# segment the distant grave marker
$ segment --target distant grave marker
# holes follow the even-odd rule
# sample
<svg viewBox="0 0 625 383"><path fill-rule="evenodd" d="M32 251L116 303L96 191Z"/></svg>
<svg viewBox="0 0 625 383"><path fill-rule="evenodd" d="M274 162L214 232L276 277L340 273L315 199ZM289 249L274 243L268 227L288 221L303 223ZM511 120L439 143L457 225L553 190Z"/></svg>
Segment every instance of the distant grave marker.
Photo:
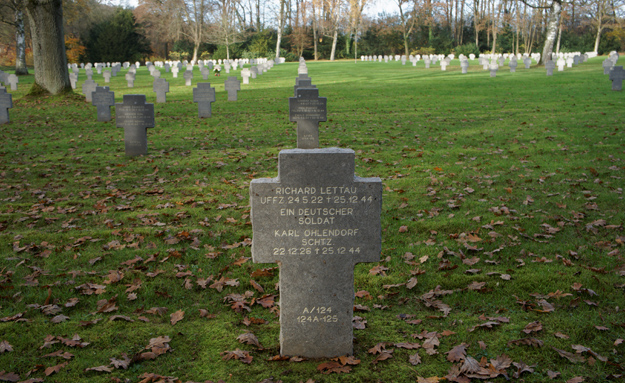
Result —
<svg viewBox="0 0 625 383"><path fill-rule="evenodd" d="M319 97L319 89L302 88L297 90L295 97L289 99L289 117L291 122L297 122L297 147L303 149L311 149L319 147L319 122L327 121L327 98L323 97Z"/></svg>
<svg viewBox="0 0 625 383"><path fill-rule="evenodd" d="M97 83L96 83L92 80L86 80L82 85L82 92L85 96L87 102L92 102L92 94L95 90L98 85Z"/></svg>
<svg viewBox="0 0 625 383"><path fill-rule="evenodd" d="M212 103L216 101L215 88L211 88L210 83L198 83L196 88L193 89L193 102L198 103L198 118L207 118L211 117L212 113Z"/></svg>
<svg viewBox="0 0 625 383"><path fill-rule="evenodd" d="M183 77L185 80L185 86L191 86L192 84L193 74L191 70L186 70L183 75Z"/></svg>
<svg viewBox="0 0 625 383"><path fill-rule="evenodd" d="M625 71L622 66L614 66L611 70L609 76L609 78L612 82L612 90L615 91L621 91L622 89L622 83L625 78Z"/></svg>
<svg viewBox="0 0 625 383"><path fill-rule="evenodd" d="M92 94L92 105L96 106L97 110L97 120L100 122L106 122L111 120L111 116L110 107L115 104L114 97L114 92L110 91L109 87L103 86L102 87L98 86Z"/></svg>
<svg viewBox="0 0 625 383"><path fill-rule="evenodd" d="M156 78L153 84L153 91L156 92L157 97L156 102L159 103L166 103L166 95L169 91L169 84L165 79L161 78Z"/></svg>
<svg viewBox="0 0 625 383"><path fill-rule="evenodd" d="M11 94L7 93L6 89L0 86L0 124L6 124L10 121L9 114L9 110L7 109L13 108L12 98Z"/></svg>
<svg viewBox="0 0 625 383"><path fill-rule="evenodd" d="M229 76L227 80L224 83L225 90L228 92L228 101L237 101L237 96L238 92L241 88L240 86L240 82L237 77L233 76Z"/></svg>

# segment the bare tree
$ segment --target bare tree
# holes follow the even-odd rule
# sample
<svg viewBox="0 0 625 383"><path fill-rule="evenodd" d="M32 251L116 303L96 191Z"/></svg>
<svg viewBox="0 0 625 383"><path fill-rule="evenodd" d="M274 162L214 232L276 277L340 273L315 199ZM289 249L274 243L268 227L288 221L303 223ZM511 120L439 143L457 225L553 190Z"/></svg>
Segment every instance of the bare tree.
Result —
<svg viewBox="0 0 625 383"><path fill-rule="evenodd" d="M237 0L216 0L214 4L214 9L212 13L213 18L212 22L213 22L209 32L209 40L215 43L226 46L226 58L230 60L230 45L238 42L241 35L237 22L237 11L236 13Z"/></svg>
<svg viewBox="0 0 625 383"><path fill-rule="evenodd" d="M276 55L276 61L280 56L280 45L281 43L285 20L285 4L286 0L279 0L278 24L277 27L277 40L275 53Z"/></svg>
<svg viewBox="0 0 625 383"><path fill-rule="evenodd" d="M545 10L547 19L545 34L545 40L542 53L540 60L539 65L544 65L547 61L551 60L551 58L559 24L562 10L563 0L548 0L546 5L539 5L529 3L535 0L521 0L523 3L532 8Z"/></svg>
<svg viewBox="0 0 625 383"><path fill-rule="evenodd" d="M0 3L0 22L1 22L15 28L16 51L15 74L20 75L28 75L28 70L26 64L26 38L24 17L23 10L23 4L17 0L8 0Z"/></svg>
<svg viewBox="0 0 625 383"><path fill-rule="evenodd" d="M351 32L354 37L354 54L355 62L357 59L357 48L358 38L360 26L362 19L362 14L365 7L371 3L371 0L348 0L349 8L350 22Z"/></svg>
<svg viewBox="0 0 625 383"><path fill-rule="evenodd" d="M412 0L395 0L398 6L404 44L405 55L408 56L409 54L408 45L408 41L413 30L417 19L416 16L416 12L417 8L416 3Z"/></svg>

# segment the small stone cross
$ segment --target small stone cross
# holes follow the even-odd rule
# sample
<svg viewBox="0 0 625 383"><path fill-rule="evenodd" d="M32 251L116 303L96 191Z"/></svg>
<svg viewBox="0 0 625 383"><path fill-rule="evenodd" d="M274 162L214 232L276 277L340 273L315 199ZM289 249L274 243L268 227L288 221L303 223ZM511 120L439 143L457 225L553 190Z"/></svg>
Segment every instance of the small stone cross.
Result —
<svg viewBox="0 0 625 383"><path fill-rule="evenodd" d="M154 104L147 104L145 95L123 95L123 103L116 104L116 121L117 127L124 127L125 152L127 156L147 155L147 128L152 128L155 126L154 111Z"/></svg>
<svg viewBox="0 0 625 383"><path fill-rule="evenodd" d="M103 74L103 78L104 76L105 83L110 83L111 73L111 71L104 71Z"/></svg>
<svg viewBox="0 0 625 383"><path fill-rule="evenodd" d="M7 93L6 89L0 86L0 124L5 124L10 121L9 117L9 113L8 109L13 108L12 98L11 94Z"/></svg>
<svg viewBox="0 0 625 383"><path fill-rule="evenodd" d="M10 86L10 89L13 91L17 90L18 78L15 74L9 74L7 77L7 81Z"/></svg>
<svg viewBox="0 0 625 383"><path fill-rule="evenodd" d="M185 80L185 86L189 86L193 85L191 83L193 78L193 74L191 70L186 70L183 75L183 77Z"/></svg>
<svg viewBox="0 0 625 383"><path fill-rule="evenodd" d="M327 98L323 97L319 97L319 89L311 89L301 88L296 91L296 96L289 99L289 116L291 122L297 122L297 147L303 149L311 149L319 147L319 122L327 121Z"/></svg>
<svg viewBox="0 0 625 383"><path fill-rule="evenodd" d="M237 77L233 76L229 76L227 80L224 83L225 90L228 92L228 101L237 101L237 94L240 89L240 82Z"/></svg>
<svg viewBox="0 0 625 383"><path fill-rule="evenodd" d="M552 59L545 64L546 72L547 70L546 75L548 76L552 76L553 74L553 70L555 69L556 65L556 64Z"/></svg>
<svg viewBox="0 0 625 383"><path fill-rule="evenodd" d="M604 75L609 74L610 72L610 71L614 65L614 62L609 58L608 58L603 61L602 65L604 69Z"/></svg>
<svg viewBox="0 0 625 383"><path fill-rule="evenodd" d="M153 84L153 91L156 92L157 98L156 102L159 103L166 103L166 95L169 91L169 84L165 79L161 78L156 78Z"/></svg>
<svg viewBox="0 0 625 383"><path fill-rule="evenodd" d="M127 87L131 88L134 87L135 75L133 72L130 71L126 73L125 78L127 82Z"/></svg>
<svg viewBox="0 0 625 383"><path fill-rule="evenodd" d="M111 120L111 116L110 107L115 104L114 97L114 92L110 91L108 87L104 86L102 87L98 86L92 94L92 105L96 106L97 110L97 120L100 122L106 122Z"/></svg>
<svg viewBox="0 0 625 383"><path fill-rule="evenodd" d="M211 88L210 83L198 83L196 88L193 89L193 102L198 103L198 118L207 118L211 117L212 111L212 102L215 102L216 99L215 94L215 88Z"/></svg>
<svg viewBox="0 0 625 383"><path fill-rule="evenodd" d="M617 91L621 91L622 89L622 83L625 78L625 71L622 66L613 66L611 70L609 76L609 78L612 82L612 90Z"/></svg>
<svg viewBox="0 0 625 383"><path fill-rule="evenodd" d="M86 80L82 85L82 92L86 97L86 101L88 102L92 102L92 91L93 93L98 85L97 83L96 83L92 80Z"/></svg>

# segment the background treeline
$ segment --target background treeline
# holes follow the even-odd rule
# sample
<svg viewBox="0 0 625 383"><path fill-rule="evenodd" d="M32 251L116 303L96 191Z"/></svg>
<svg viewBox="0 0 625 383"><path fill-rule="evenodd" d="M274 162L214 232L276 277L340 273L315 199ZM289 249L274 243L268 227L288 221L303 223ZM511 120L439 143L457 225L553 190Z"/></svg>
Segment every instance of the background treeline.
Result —
<svg viewBox="0 0 625 383"><path fill-rule="evenodd" d="M133 8L114 7L96 0L64 0L63 5L68 62L77 62L174 59L208 59L274 57L278 41L281 56L292 62L302 56L308 59L336 59L378 54L474 53L495 52L541 52L554 2L559 1L562 6L555 51L597 51L600 55L613 50L625 50L624 0L574 0L566 3L559 0L395 0L387 12L371 15L376 6L372 0L142 0ZM15 65L16 18L22 0L0 0L0 65ZM29 29L26 25L26 62L30 51Z"/></svg>

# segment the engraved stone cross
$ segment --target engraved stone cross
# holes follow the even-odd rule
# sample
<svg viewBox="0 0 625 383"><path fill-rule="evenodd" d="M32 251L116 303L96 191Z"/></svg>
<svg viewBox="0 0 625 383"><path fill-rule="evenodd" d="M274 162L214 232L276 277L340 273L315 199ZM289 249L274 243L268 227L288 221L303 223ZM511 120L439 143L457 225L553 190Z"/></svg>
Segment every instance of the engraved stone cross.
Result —
<svg viewBox="0 0 625 383"><path fill-rule="evenodd" d="M196 88L193 89L193 102L198 104L198 118L207 118L211 117L212 111L212 103L216 101L215 92L215 88L211 87L210 83L198 83Z"/></svg>
<svg viewBox="0 0 625 383"><path fill-rule="evenodd" d="M326 149L293 149L280 151L278 177L253 180L250 185L251 218L253 230L252 255L254 263L278 263L280 267L280 343L282 355L319 358L349 355L353 353L353 330L352 326L354 291L354 264L361 262L379 262L381 246L381 231L380 218L382 199L382 184L379 178L361 178L354 175L355 153L352 149L330 148Z"/></svg>
<svg viewBox="0 0 625 383"><path fill-rule="evenodd" d="M300 88L296 90L296 96L289 99L289 116L291 122L297 122L297 147L303 149L319 148L319 121L327 121L327 98L323 97L319 97L319 90L310 88Z"/></svg>
<svg viewBox="0 0 625 383"><path fill-rule="evenodd" d="M154 104L147 104L145 95L123 95L123 103L116 104L116 121L117 127L124 127L125 152L127 156L135 156L147 154L147 128L152 128L155 126L154 111Z"/></svg>
<svg viewBox="0 0 625 383"><path fill-rule="evenodd" d="M100 122L106 122L111 120L111 116L110 107L115 104L114 97L114 92L110 91L108 86L98 86L94 92L92 92L92 105L96 106L97 110L97 120Z"/></svg>
<svg viewBox="0 0 625 383"><path fill-rule="evenodd" d="M622 66L613 66L609 74L609 78L612 82L612 90L617 91L621 91L622 89L622 83L625 78L625 71Z"/></svg>

